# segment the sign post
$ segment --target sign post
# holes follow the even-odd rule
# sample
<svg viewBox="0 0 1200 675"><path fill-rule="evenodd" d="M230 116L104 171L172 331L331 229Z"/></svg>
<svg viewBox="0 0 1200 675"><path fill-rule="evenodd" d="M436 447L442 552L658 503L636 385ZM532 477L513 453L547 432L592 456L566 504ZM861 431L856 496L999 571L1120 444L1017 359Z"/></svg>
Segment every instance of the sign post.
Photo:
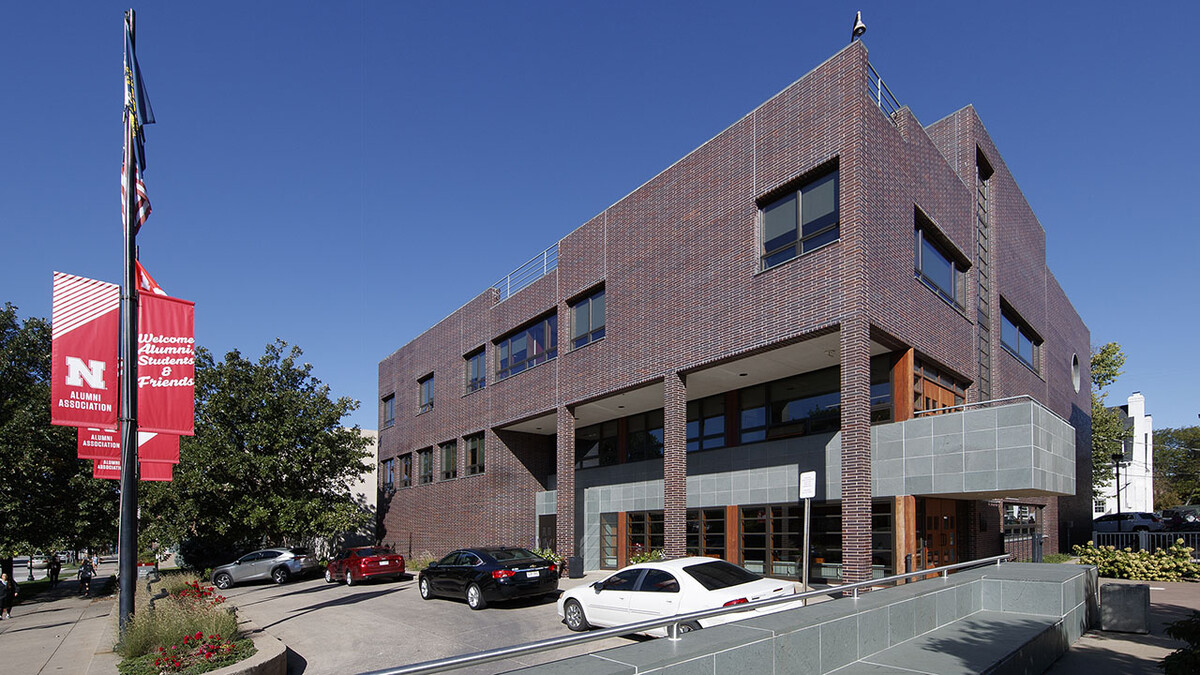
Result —
<svg viewBox="0 0 1200 675"><path fill-rule="evenodd" d="M802 592L808 592L810 548L811 500L816 495L816 472L812 471L800 472L800 497L804 500L805 508L805 515L803 535L803 550L801 578L802 582ZM802 603L807 606L807 598Z"/></svg>

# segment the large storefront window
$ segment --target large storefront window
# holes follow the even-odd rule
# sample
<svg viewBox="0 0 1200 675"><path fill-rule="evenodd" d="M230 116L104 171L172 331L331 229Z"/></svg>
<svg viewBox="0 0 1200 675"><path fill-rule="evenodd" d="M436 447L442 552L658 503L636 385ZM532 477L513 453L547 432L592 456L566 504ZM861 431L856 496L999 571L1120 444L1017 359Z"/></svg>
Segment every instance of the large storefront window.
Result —
<svg viewBox="0 0 1200 675"><path fill-rule="evenodd" d="M628 555L632 556L664 548L664 515L662 511L650 511L648 512L633 512L627 513L627 527Z"/></svg>
<svg viewBox="0 0 1200 675"><path fill-rule="evenodd" d="M715 509L687 510L686 550L688 555L707 556L726 559L726 524L724 507Z"/></svg>
<svg viewBox="0 0 1200 675"><path fill-rule="evenodd" d="M742 507L741 512L741 548L743 566L750 571L773 577L797 577L800 569L803 521L803 507L795 505L770 505L764 506Z"/></svg>
<svg viewBox="0 0 1200 675"><path fill-rule="evenodd" d="M809 582L824 583L842 583L842 549L841 504L836 502L813 504L810 537ZM895 573L893 531L892 500L873 501L872 516L872 542L871 561L873 578L881 578ZM787 517L793 515L799 522L796 531L803 533L803 506L777 506L742 508L744 547L757 540L747 536L747 513L757 516L757 510L788 508L788 513L772 512L771 524L782 531L771 532L773 549L764 551L756 560L765 559L782 568L780 561L787 562L786 555L796 555L797 566L800 562L798 543L795 554L791 554L786 544L790 535ZM759 571L750 566L751 559L747 556L745 566L754 571ZM793 576L799 578L799 566ZM759 525L751 523L752 530Z"/></svg>
<svg viewBox="0 0 1200 675"><path fill-rule="evenodd" d="M618 422L615 420L603 423L581 428L576 431L576 469L613 465L618 462Z"/></svg>

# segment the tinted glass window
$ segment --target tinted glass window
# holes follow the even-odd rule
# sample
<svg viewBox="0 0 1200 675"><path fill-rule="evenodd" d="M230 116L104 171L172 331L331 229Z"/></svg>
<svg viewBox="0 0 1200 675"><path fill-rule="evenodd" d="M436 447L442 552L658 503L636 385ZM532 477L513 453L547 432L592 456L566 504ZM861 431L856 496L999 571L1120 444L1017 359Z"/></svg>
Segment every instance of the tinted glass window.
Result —
<svg viewBox="0 0 1200 675"><path fill-rule="evenodd" d="M462 552L456 551L449 554L439 561L438 565L454 565L459 564L459 559Z"/></svg>
<svg viewBox="0 0 1200 675"><path fill-rule="evenodd" d="M494 550L487 553L498 562L505 562L515 560L540 559L536 555L526 549L520 548L512 548L514 549Z"/></svg>
<svg viewBox="0 0 1200 675"><path fill-rule="evenodd" d="M719 560L687 566L683 570L708 590L715 590L734 586L759 580L760 576L730 563Z"/></svg>
<svg viewBox="0 0 1200 675"><path fill-rule="evenodd" d="M641 575L643 570L637 569L635 570L629 570L617 573L603 582L603 590L630 591L634 589L637 580Z"/></svg>
<svg viewBox="0 0 1200 675"><path fill-rule="evenodd" d="M679 585L676 579L670 574L664 571L651 569L647 571L638 590L648 592L679 592Z"/></svg>

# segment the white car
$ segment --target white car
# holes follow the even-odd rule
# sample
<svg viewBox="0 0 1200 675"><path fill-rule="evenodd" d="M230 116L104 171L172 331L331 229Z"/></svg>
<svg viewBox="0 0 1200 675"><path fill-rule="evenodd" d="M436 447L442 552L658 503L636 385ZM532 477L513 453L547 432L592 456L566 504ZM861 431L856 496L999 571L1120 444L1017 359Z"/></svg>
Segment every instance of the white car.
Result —
<svg viewBox="0 0 1200 675"><path fill-rule="evenodd" d="M627 567L601 581L571 589L562 594L557 603L557 614L572 631L585 631L592 627L611 627L796 593L794 582L765 578L723 560L705 557L687 557L638 564ZM789 608L793 603L783 603L774 606L680 624L680 633L742 619L757 613L768 613ZM666 636L666 627L647 631L647 635Z"/></svg>

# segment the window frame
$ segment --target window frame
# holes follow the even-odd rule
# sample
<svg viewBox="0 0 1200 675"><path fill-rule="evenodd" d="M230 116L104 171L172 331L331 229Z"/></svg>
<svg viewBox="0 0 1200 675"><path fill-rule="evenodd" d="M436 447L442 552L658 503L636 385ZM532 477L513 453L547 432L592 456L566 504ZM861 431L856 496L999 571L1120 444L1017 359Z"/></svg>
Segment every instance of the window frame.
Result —
<svg viewBox="0 0 1200 675"><path fill-rule="evenodd" d="M394 426L395 422L395 394L392 393L382 398L383 410L383 416L384 420L383 424L384 428L388 428Z"/></svg>
<svg viewBox="0 0 1200 675"><path fill-rule="evenodd" d="M914 230L914 273L916 278L933 291L942 299L965 313L967 285L967 271L970 265L963 262L959 254L931 221L918 210ZM932 265L927 264L925 255L927 248L937 255L941 262L950 268L950 288L946 290L936 278Z"/></svg>
<svg viewBox="0 0 1200 675"><path fill-rule="evenodd" d="M432 410L434 406L434 374L430 373L424 377L418 379L419 395L418 415Z"/></svg>
<svg viewBox="0 0 1200 675"><path fill-rule="evenodd" d="M465 393L469 394L484 389L486 385L486 378L487 364L485 347L482 346L464 356L465 366Z"/></svg>
<svg viewBox="0 0 1200 675"><path fill-rule="evenodd" d="M606 287L601 287L570 305L570 338L572 351L604 338L606 333ZM581 307L586 310L588 325L581 331L578 320ZM599 305L599 326L596 322L596 311L597 301Z"/></svg>
<svg viewBox="0 0 1200 675"><path fill-rule="evenodd" d="M687 402L686 417L686 451L691 452L726 447L725 437L728 426L726 399L725 392ZM714 426L717 419L721 420L719 431L713 431L707 427ZM708 408L719 407L719 415Z"/></svg>
<svg viewBox="0 0 1200 675"><path fill-rule="evenodd" d="M387 492L391 492L395 490L395 458L389 458L382 461L383 489Z"/></svg>
<svg viewBox="0 0 1200 675"><path fill-rule="evenodd" d="M506 379L538 365L553 360L557 357L557 314L552 312L508 334L494 342L495 350L496 381ZM524 339L523 352L526 356L520 361L514 361L512 348L514 341ZM531 344L538 344L533 338L538 331L542 333L542 351L531 355Z"/></svg>
<svg viewBox="0 0 1200 675"><path fill-rule="evenodd" d="M1042 346L1043 342L1039 335L1034 331L1015 309L1002 299L1001 306L1001 347L1025 366L1035 373L1040 372ZM1023 341L1029 345L1030 351L1028 359L1020 353ZM1009 337L1011 331L1017 331L1017 345L1010 344Z"/></svg>
<svg viewBox="0 0 1200 675"><path fill-rule="evenodd" d="M485 470L485 434L481 432L468 436L464 437L464 442L466 454L466 464L465 474L466 476L482 474Z"/></svg>
<svg viewBox="0 0 1200 675"><path fill-rule="evenodd" d="M758 218L760 271L766 271L840 240L840 177L839 168L836 162L831 166L819 168L791 184L781 192L774 192L759 201ZM833 210L816 216L806 223L803 202L805 193L810 193L823 186L831 179L833 183ZM795 203L792 208L795 226L791 231L792 236L783 241L784 234L775 235L771 240L767 239L770 214L786 206L789 201ZM831 221L824 224L805 234L806 227L825 220ZM786 254L791 248L791 255Z"/></svg>
<svg viewBox="0 0 1200 675"><path fill-rule="evenodd" d="M438 444L439 457L441 468L439 475L441 481L453 480L457 478L458 474L458 460L457 439ZM453 460L447 463L447 459Z"/></svg>
<svg viewBox="0 0 1200 675"><path fill-rule="evenodd" d="M412 475L413 459L411 452L399 456L400 462L400 483L399 487L404 488L412 487L413 483L413 473Z"/></svg>
<svg viewBox="0 0 1200 675"><path fill-rule="evenodd" d="M417 456L418 484L421 485L432 484L434 480L433 453L433 447L428 447L416 451Z"/></svg>

